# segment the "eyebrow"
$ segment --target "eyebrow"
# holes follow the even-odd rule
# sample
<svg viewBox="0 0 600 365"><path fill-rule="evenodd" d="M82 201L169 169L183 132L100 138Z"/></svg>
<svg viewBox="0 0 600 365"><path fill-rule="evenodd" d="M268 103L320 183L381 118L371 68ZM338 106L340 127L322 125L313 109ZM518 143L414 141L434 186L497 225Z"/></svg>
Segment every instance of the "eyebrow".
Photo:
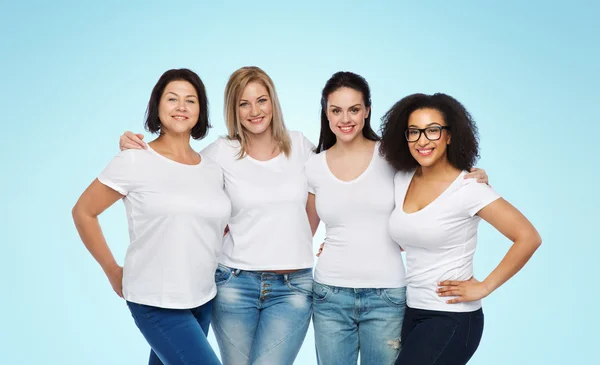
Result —
<svg viewBox="0 0 600 365"><path fill-rule="evenodd" d="M177 93L169 91L170 92L165 93L168 94L172 94L176 96L180 96ZM195 95L190 95L192 94L185 96L187 97L192 97L197 98L197 96Z"/></svg>
<svg viewBox="0 0 600 365"><path fill-rule="evenodd" d="M266 95L262 95L256 98L257 100L264 97L268 97L268 95L264 94ZM240 102L245 101L249 101L245 99L240 99Z"/></svg>
<svg viewBox="0 0 600 365"><path fill-rule="evenodd" d="M425 128L429 127L433 125L444 126L438 122L433 122L428 124L427 124ZM417 128L418 130L418 126L417 126L413 124L412 124L407 127L412 128Z"/></svg>
<svg viewBox="0 0 600 365"><path fill-rule="evenodd" d="M359 103L354 105L353 105L348 108L358 107L362 107L363 106ZM332 104L330 107L331 108L340 108L340 109L342 108Z"/></svg>

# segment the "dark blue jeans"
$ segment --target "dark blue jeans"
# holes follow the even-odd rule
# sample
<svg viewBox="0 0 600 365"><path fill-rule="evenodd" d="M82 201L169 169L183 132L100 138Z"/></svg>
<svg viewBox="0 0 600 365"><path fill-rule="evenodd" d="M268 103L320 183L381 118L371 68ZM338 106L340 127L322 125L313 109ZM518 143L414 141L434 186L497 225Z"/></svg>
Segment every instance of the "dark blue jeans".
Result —
<svg viewBox="0 0 600 365"><path fill-rule="evenodd" d="M401 337L402 348L395 365L465 365L475 352L480 342L484 324L484 317L482 309L471 312L452 312L424 310L407 307L404 318Z"/></svg>
<svg viewBox="0 0 600 365"><path fill-rule="evenodd" d="M140 330L152 349L148 365L217 365L221 364L207 339L212 309L212 301L199 307L191 309L168 309L127 302L129 308L137 326Z"/></svg>

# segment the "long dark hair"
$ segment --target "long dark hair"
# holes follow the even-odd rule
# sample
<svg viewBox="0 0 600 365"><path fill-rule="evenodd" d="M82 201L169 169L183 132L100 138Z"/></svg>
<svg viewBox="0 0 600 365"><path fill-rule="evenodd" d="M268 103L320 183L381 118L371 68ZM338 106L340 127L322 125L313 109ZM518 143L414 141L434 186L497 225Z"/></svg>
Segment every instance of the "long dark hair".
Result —
<svg viewBox="0 0 600 365"><path fill-rule="evenodd" d="M327 110L327 100L329 95L342 87L350 88L359 92L362 94L364 103L367 108L371 108L371 95L369 86L366 80L361 76L351 72L337 72L327 81L322 91L321 102L321 125L319 141L316 150L317 154L332 147L336 142L336 136L330 128L326 112ZM364 122L363 135L366 138L373 141L378 141L380 138L371 127L370 123L372 112L371 110Z"/></svg>

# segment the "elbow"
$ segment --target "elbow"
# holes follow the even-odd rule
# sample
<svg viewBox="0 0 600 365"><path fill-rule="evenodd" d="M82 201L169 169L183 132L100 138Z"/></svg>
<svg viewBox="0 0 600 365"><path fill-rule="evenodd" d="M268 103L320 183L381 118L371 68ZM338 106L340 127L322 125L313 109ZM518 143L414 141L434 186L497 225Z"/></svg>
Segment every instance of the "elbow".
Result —
<svg viewBox="0 0 600 365"><path fill-rule="evenodd" d="M542 243L542 239L537 230L533 229L532 231L527 233L524 238L524 241L527 241L533 249L533 251L535 251L540 247Z"/></svg>

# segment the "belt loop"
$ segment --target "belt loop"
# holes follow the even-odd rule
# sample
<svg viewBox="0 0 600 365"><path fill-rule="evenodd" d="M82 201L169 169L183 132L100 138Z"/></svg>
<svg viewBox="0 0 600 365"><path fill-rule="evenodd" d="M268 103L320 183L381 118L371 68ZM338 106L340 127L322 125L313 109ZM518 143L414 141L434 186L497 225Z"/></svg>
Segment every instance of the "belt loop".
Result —
<svg viewBox="0 0 600 365"><path fill-rule="evenodd" d="M284 274L284 281L287 282L289 281L289 274L285 273L287 274Z"/></svg>
<svg viewBox="0 0 600 365"><path fill-rule="evenodd" d="M238 277L242 270L240 269L235 269L235 271L233 271L233 275L237 277Z"/></svg>

